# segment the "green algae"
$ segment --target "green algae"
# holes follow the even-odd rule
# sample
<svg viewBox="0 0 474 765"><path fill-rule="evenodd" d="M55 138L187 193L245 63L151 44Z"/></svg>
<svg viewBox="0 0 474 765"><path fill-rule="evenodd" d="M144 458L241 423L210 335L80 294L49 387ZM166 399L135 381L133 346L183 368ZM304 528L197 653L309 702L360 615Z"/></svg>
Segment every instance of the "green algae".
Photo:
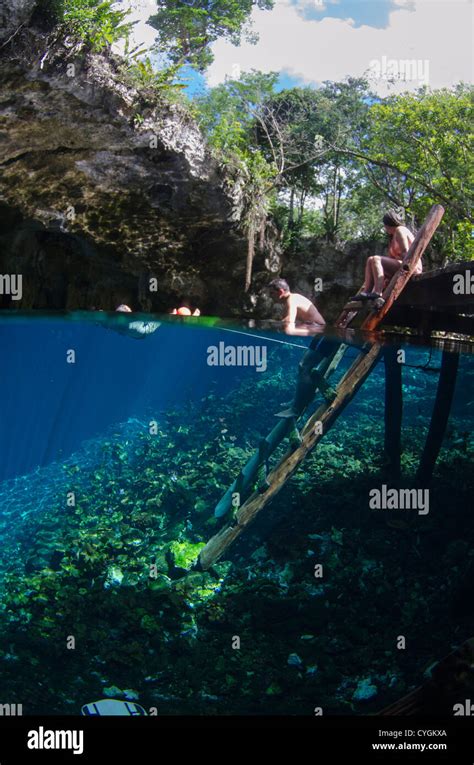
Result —
<svg viewBox="0 0 474 765"><path fill-rule="evenodd" d="M169 547L175 566L185 569L190 569L196 561L200 552L205 545L205 543L192 543L185 541L179 542L174 540Z"/></svg>
<svg viewBox="0 0 474 765"><path fill-rule="evenodd" d="M398 697L421 678L416 674L426 658L446 653L446 624L456 623L457 634L471 634L474 624L462 594L468 589L473 557L460 536L472 533L472 519L462 514L472 492L473 444L462 436L466 424L453 418L448 450L443 448L435 476L432 515L425 521L416 518L410 534L387 527L384 517L367 512L367 492L384 477L382 425L373 419L373 402L356 402L357 427L342 419L281 493L281 499L249 531L245 540L209 572L189 571L215 526L211 510L262 436L273 424L271 407L256 405L271 395L278 403L286 398L285 381L269 376L268 380L241 386L227 399L205 398L187 449L177 449L183 412L176 409L154 438L140 427L120 426L104 440L72 458L67 465L52 467L28 481L28 491L12 488L8 505L19 524L1 527L4 545L0 584L2 591L0 664L5 692L31 699L31 709L40 712L46 702L54 712L76 712L81 703L100 696L104 687L138 688L140 703L163 706L168 713L251 712L270 712L312 713L315 696L328 712L359 712L358 702L352 700L361 678L371 676L380 690L377 700L364 702L369 712ZM410 421L404 429L403 469L407 478L413 475L423 442L423 430L417 420ZM415 657L405 662L393 645L393 633L410 634ZM76 651L65 654L66 635L75 635ZM295 652L301 659L301 669L288 666L287 658ZM63 497L73 488L76 506L66 508ZM314 577L314 564L321 563L326 573L322 581ZM31 667L29 675L17 673L19 665ZM241 649L232 649L233 637L239 636ZM429 563L435 549L441 565ZM112 583L111 571L124 574Z"/></svg>

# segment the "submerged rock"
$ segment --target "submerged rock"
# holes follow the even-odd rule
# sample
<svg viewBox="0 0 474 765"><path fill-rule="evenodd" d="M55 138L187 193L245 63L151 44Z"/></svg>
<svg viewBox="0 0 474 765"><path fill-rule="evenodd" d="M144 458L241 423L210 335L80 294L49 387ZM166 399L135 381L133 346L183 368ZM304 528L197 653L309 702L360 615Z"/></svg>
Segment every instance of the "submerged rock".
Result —
<svg viewBox="0 0 474 765"><path fill-rule="evenodd" d="M373 698L377 695L378 691L376 686L372 684L371 677L359 680L358 684L352 696L352 701L367 701Z"/></svg>
<svg viewBox="0 0 474 765"><path fill-rule="evenodd" d="M290 654L287 660L287 664L290 666L302 667L303 663L303 662L299 655L295 653L291 653L293 654Z"/></svg>
<svg viewBox="0 0 474 765"><path fill-rule="evenodd" d="M124 575L121 569L117 566L114 565L109 567L107 571L107 575L106 579L104 583L104 588L109 588L115 586L120 586L124 578Z"/></svg>

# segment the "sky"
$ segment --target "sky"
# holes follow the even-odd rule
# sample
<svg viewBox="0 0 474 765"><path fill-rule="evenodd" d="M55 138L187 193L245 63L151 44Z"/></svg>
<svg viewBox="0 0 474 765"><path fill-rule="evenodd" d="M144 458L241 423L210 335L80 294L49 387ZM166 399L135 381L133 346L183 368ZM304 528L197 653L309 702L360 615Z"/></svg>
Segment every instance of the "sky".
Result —
<svg viewBox="0 0 474 765"><path fill-rule="evenodd" d="M238 47L219 39L213 46L214 61L203 77L188 70L188 85L191 93L213 86L239 74L254 69L265 72L276 71L280 73L280 86L308 85L316 87L326 80L339 81L348 76L369 76L373 89L380 95L415 90L424 84L432 88L450 87L460 81L471 82L473 71L473 0L276 0L273 11L262 11L256 8L252 12L253 31L258 32L259 40L255 45L245 42ZM122 0L121 7L131 5L139 22L135 28L136 41L148 45L152 44L156 32L145 23L155 8L155 0Z"/></svg>

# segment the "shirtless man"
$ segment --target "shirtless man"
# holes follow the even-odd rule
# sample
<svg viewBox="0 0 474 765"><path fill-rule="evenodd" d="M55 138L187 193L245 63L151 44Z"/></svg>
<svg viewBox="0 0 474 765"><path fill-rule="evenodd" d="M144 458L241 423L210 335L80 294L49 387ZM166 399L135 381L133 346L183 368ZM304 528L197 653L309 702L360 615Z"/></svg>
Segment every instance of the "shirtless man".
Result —
<svg viewBox="0 0 474 765"><path fill-rule="evenodd" d="M286 311L282 321L289 328L294 328L296 320L308 324L314 324L325 325L325 320L310 300L299 293L292 293L288 284L284 279L274 279L269 285L270 294L273 300L284 302Z"/></svg>
<svg viewBox="0 0 474 765"><path fill-rule="evenodd" d="M383 292L384 280L393 276L403 263L414 238L413 234L403 223L401 219L394 210L390 210L382 217L385 230L390 237L390 241L387 256L372 256L367 259L364 284L361 292L349 299L352 300L370 300L380 298ZM422 273L421 259L416 266L415 273Z"/></svg>

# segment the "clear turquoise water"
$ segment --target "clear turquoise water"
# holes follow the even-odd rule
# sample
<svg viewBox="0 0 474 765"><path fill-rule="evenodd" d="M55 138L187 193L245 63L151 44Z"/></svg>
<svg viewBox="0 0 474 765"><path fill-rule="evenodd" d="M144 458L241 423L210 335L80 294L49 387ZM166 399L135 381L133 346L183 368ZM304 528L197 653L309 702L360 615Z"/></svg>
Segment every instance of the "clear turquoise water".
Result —
<svg viewBox="0 0 474 765"><path fill-rule="evenodd" d="M0 384L0 530L3 548L0 573L3 600L0 618L3 700L24 704L26 713L53 711L77 714L82 704L103 697L105 688L133 690L145 708L158 704L162 713L310 713L319 698L330 713L363 714L383 707L421 682L423 666L474 634L472 603L472 473L474 402L474 358L468 345L461 349L457 383L446 436L434 476L429 515L389 525L385 516L368 511L367 492L382 483L384 367L380 362L330 433L264 513L215 568L187 590L165 559L171 543L200 544L221 527L212 519L214 507L259 442L275 424L274 413L292 397L298 363L310 340L286 336L271 329L156 318L161 325L144 338L131 337L116 317L77 314L60 317L8 316L0 322L4 364ZM405 344L402 486L411 486L430 421L441 359L440 348ZM220 344L266 346L266 368L208 365L209 347ZM159 559L165 588L152 590L147 566ZM336 373L336 383L358 352L353 346ZM404 652L394 649L395 635L406 634L409 648ZM328 577L319 583L314 576L314 564L322 561ZM76 650L64 649L67 634L76 636ZM241 649L229 648L234 635L241 635ZM76 494L76 507L67 505L68 490ZM150 422L157 422L158 434L150 436ZM75 351L75 363L66 363L69 351Z"/></svg>

